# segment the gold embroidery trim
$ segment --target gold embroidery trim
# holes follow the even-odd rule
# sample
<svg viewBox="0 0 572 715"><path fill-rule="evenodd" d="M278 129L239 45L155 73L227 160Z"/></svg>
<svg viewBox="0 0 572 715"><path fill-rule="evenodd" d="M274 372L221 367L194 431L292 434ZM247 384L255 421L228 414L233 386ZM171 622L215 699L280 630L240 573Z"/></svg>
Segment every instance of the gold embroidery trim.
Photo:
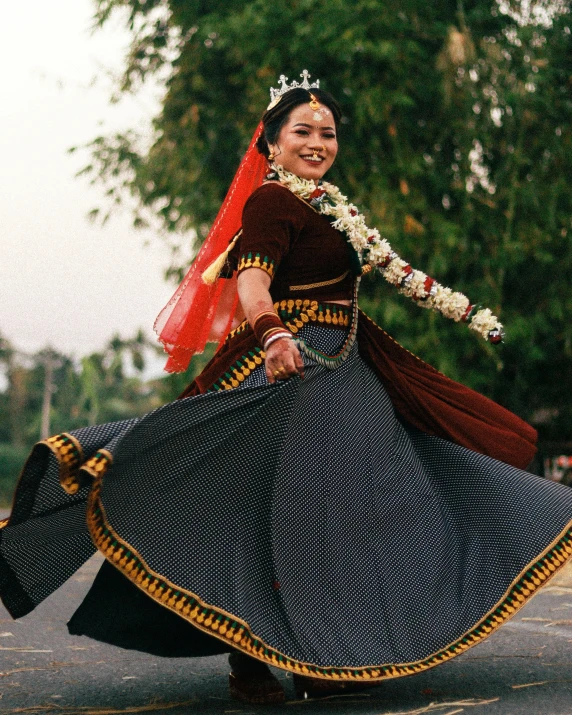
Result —
<svg viewBox="0 0 572 715"><path fill-rule="evenodd" d="M296 327L302 327L302 323L311 322L317 322L337 325L345 327L349 326L349 306L322 301L329 306L324 310L322 304L315 300L307 299L284 299L273 304L275 310L284 321L293 320ZM249 322L245 319L233 330L229 333L225 340L225 345L236 336L249 328ZM334 304L336 308L335 315L333 309ZM293 316L294 311L298 312Z"/></svg>
<svg viewBox="0 0 572 715"><path fill-rule="evenodd" d="M270 259L266 256L263 257L258 253L253 256L252 252L240 257L237 269L238 273L249 268L257 268L263 270L272 278L274 277L275 261Z"/></svg>
<svg viewBox="0 0 572 715"><path fill-rule="evenodd" d="M314 283L312 284L294 285L289 286L289 290L296 291L302 290L306 290L328 286L333 285L344 280L348 276L350 271L346 270L342 275L336 278L325 281Z"/></svg>
<svg viewBox="0 0 572 715"><path fill-rule="evenodd" d="M42 441L40 444L46 445L56 457L59 463L59 478L61 487L70 495L76 494L80 487L78 476L78 470L83 461L83 451L78 440L69 433L61 433Z"/></svg>
<svg viewBox="0 0 572 715"><path fill-rule="evenodd" d="M289 330L295 335L306 324L315 322L346 328L350 323L350 315L348 306L335 306L325 300L326 306L314 300L285 299L279 302L274 303L274 308ZM258 346L239 358L208 388L206 392L234 389L262 363L266 356L264 351ZM248 328L248 322L245 320L234 330L227 337L225 344L235 336Z"/></svg>
<svg viewBox="0 0 572 715"><path fill-rule="evenodd" d="M96 452L92 457L83 464L80 471L88 474L95 479L103 475L108 470L112 463L113 459L111 454L108 450L102 449Z"/></svg>
<svg viewBox="0 0 572 715"><path fill-rule="evenodd" d="M94 543L104 556L137 586L156 602L174 612L204 632L264 662L288 671L325 679L358 681L369 680L383 680L415 674L439 665L471 648L486 638L517 613L523 605L567 563L572 554L572 521L548 547L519 573L493 608L462 636L428 657L416 662L362 666L354 668L321 666L296 660L276 650L255 635L247 622L220 608L202 601L199 596L175 584L150 568L142 556L111 527L100 499L101 477L97 477L88 498L87 523Z"/></svg>
<svg viewBox="0 0 572 715"><path fill-rule="evenodd" d="M69 433L61 433L39 443L47 446L57 458L59 463L59 477L60 485L68 494L73 495L77 493L81 487L80 472L87 474L94 478L104 474L112 463L112 454L104 449L96 451L94 455L84 462L84 456L82 448L78 440Z"/></svg>

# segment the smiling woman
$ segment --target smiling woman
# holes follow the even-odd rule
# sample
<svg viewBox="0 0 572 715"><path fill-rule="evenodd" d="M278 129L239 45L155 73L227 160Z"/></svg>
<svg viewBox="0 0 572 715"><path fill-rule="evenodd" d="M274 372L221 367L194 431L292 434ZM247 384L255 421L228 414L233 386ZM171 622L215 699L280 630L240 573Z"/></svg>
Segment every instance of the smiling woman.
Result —
<svg viewBox="0 0 572 715"><path fill-rule="evenodd" d="M534 454L535 430L504 408L451 380L401 347L357 307L361 273L376 269L410 299L467 325L495 344L501 331L496 317L404 263L337 188L322 178L336 157L339 108L331 97L306 81L300 86L284 87L263 117L204 247L158 323L172 370L181 371L208 340L221 340L215 356L179 399L139 419L94 426L50 438L36 447L21 476L10 521L0 529L0 592L14 617L26 614L67 579L97 547L107 559L86 598L69 623L70 632L167 657L230 652L232 696L248 703L281 702L285 692L267 666L291 671L298 694L323 695L422 672L464 652L508 621L572 556L572 490L522 471Z"/></svg>
<svg viewBox="0 0 572 715"><path fill-rule="evenodd" d="M308 103L306 90L294 89L277 105L268 111L265 121L265 131L259 142L259 146L268 158L277 162L287 170L303 178L317 181L322 178L334 162L338 151L337 134L337 126L342 115L338 104L328 93L314 89L311 94L312 102ZM302 99L300 92L306 95Z"/></svg>

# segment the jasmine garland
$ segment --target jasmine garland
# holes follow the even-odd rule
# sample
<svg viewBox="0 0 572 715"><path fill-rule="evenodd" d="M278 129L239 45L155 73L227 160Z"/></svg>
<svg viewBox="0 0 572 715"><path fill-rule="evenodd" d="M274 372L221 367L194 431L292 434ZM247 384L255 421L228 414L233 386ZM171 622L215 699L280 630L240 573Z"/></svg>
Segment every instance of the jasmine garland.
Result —
<svg viewBox="0 0 572 715"><path fill-rule="evenodd" d="M329 217L333 227L345 234L346 238L358 254L364 274L373 268L377 268L387 282L398 288L399 292L413 299L419 306L432 309L457 322L466 322L470 328L492 343L500 343L504 337L503 326L488 308L484 308L480 305L472 305L465 295L442 285L421 271L413 268L394 251L388 241L380 236L379 231L368 227L363 217L334 184L322 181L317 188L313 181L303 179L287 171L280 165L272 164L272 174L268 177L277 180L295 194L308 202L318 212Z"/></svg>

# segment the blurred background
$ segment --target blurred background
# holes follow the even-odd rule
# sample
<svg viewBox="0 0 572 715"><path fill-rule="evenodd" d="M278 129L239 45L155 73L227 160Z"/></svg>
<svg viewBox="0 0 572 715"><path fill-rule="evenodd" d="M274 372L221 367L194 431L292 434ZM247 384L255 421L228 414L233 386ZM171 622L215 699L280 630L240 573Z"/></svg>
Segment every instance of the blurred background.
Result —
<svg viewBox="0 0 572 715"><path fill-rule="evenodd" d="M197 3L175 0L63 0L50 4L34 0L4 8L0 47L4 73L0 139L2 160L0 286L0 500L7 501L29 447L41 437L85 425L141 414L175 397L210 356L197 356L186 375L165 376L151 326L205 236L280 73L296 80L305 68L339 99L344 112L338 161L329 175L408 262L498 313L508 332L504 345L491 347L465 328L412 305L371 274L363 281L360 305L403 345L448 375L488 395L532 423L541 433L540 454L533 468L551 479L569 480L572 461L572 341L570 276L572 272L572 201L568 178L572 173L572 14L569 0L444 0L436 4L418 0L291 0Z"/></svg>

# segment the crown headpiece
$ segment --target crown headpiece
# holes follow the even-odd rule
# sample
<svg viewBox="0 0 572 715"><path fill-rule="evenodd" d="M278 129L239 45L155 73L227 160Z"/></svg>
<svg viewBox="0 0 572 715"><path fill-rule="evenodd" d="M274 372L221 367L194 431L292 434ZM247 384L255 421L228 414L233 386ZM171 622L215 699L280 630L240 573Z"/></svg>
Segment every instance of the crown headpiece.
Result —
<svg viewBox="0 0 572 715"><path fill-rule="evenodd" d="M270 109L278 103L283 95L291 89L300 88L308 90L312 88L316 88L319 89L320 81L318 80L311 84L308 81L311 76L308 71L309 70L304 69L300 76L304 79L301 83L294 81L289 85L287 83L288 78L283 73L278 80L281 85L279 88L270 88L271 101L267 109Z"/></svg>

